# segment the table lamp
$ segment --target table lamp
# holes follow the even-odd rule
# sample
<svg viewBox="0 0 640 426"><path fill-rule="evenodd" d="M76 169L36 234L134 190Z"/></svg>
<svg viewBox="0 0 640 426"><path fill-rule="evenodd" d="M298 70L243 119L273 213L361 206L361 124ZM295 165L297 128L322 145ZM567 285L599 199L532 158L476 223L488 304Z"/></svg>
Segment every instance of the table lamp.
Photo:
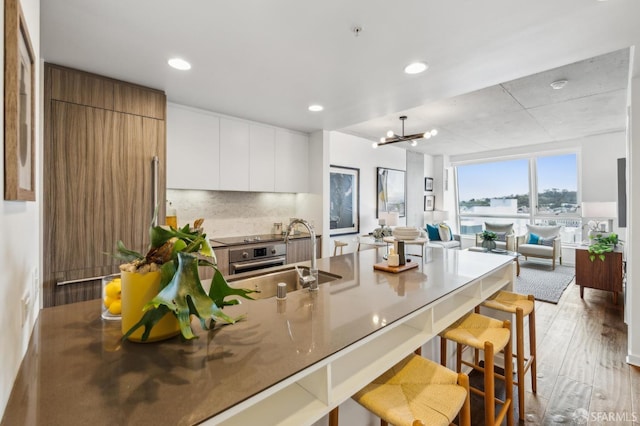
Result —
<svg viewBox="0 0 640 426"><path fill-rule="evenodd" d="M581 206L582 218L593 219L588 222L589 228L589 236L593 235L594 233L611 232L613 231L613 220L617 214L617 207L616 202L583 202Z"/></svg>

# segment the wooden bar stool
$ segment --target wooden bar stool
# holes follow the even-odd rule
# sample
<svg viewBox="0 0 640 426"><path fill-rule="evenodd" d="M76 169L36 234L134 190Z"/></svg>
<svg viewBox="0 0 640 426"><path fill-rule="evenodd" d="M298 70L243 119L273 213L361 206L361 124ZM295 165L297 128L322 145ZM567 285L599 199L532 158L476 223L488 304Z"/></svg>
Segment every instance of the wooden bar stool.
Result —
<svg viewBox="0 0 640 426"><path fill-rule="evenodd" d="M363 388L353 396L354 400L381 418L381 425L385 426L390 423L396 426L449 426L459 413L459 426L470 426L470 405L468 376L462 372L458 374L434 362L415 354L411 354ZM338 426L338 407L330 413L329 426Z"/></svg>
<svg viewBox="0 0 640 426"><path fill-rule="evenodd" d="M459 320L441 333L441 364L446 367L446 348L447 340L451 340L457 343L456 364L456 371L461 372L462 364L484 373L484 391L471 387L470 391L484 396L485 425L500 425L506 416L508 426L513 426L513 368L511 362L505 362L504 375L496 374L494 370L494 354L503 351L505 360L512 360L511 327L510 321L501 321L475 313L471 313ZM462 361L462 351L465 345L484 351L484 368L477 363ZM505 381L505 400L501 401L495 397L495 376ZM495 411L495 402L501 403L502 407L496 418Z"/></svg>
<svg viewBox="0 0 640 426"><path fill-rule="evenodd" d="M535 299L533 295L525 295L504 291L500 291L482 303L482 306L515 315L516 317L516 350L513 355L517 361L517 372L516 370L517 381L513 383L518 386L519 411L519 420L525 420L525 398L524 379L526 372L530 369L531 374L532 392L537 393L536 366L536 343L535 320ZM529 343L530 349L528 358L525 358L524 349L524 317L529 315ZM476 312L479 312L479 308L476 308Z"/></svg>
<svg viewBox="0 0 640 426"><path fill-rule="evenodd" d="M334 240L334 251L333 256L336 256L339 248L341 256L343 253L343 247L348 245L349 244L345 242L340 240Z"/></svg>

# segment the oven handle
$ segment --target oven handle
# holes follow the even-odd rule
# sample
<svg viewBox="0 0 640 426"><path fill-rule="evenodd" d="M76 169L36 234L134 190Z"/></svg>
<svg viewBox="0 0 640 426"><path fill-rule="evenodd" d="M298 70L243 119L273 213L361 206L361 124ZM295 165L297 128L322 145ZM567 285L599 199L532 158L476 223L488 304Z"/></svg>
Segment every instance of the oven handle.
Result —
<svg viewBox="0 0 640 426"><path fill-rule="evenodd" d="M281 256L279 257L274 257L267 260L263 260L252 262L247 262L237 263L233 264L234 271L238 273L243 271L243 270L261 266L267 266L271 265L276 266L286 261L286 256Z"/></svg>

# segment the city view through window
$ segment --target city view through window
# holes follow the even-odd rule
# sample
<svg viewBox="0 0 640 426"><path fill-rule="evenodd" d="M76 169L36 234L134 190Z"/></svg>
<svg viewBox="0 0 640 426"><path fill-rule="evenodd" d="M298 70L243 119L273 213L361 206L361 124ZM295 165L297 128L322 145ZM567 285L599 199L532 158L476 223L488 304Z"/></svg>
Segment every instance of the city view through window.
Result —
<svg viewBox="0 0 640 426"><path fill-rule="evenodd" d="M517 236L526 233L526 224L530 223L556 225L562 225L562 242L567 243L579 243L582 239L580 213L578 209L578 195L577 154L572 154L560 155L464 165L457 166L457 176L460 224L460 234L473 234L483 231L483 222L502 223L513 223Z"/></svg>

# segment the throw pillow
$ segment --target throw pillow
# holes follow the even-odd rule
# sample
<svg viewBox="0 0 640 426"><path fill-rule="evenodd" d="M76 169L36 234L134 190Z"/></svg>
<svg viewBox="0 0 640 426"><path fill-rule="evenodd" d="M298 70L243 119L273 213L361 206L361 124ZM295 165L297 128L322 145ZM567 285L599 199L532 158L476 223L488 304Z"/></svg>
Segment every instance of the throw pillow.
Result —
<svg viewBox="0 0 640 426"><path fill-rule="evenodd" d="M427 224L426 226L427 234L428 232L428 237L430 241L438 241L442 240L440 238L438 226L436 225Z"/></svg>
<svg viewBox="0 0 640 426"><path fill-rule="evenodd" d="M451 240L451 231L449 226L444 223L442 223L438 225L440 239L445 242L447 242Z"/></svg>
<svg viewBox="0 0 640 426"><path fill-rule="evenodd" d="M539 244L540 236L536 235L538 234L530 233L529 236L529 240L528 238L527 244Z"/></svg>
<svg viewBox="0 0 640 426"><path fill-rule="evenodd" d="M497 236L496 241L506 242L506 237L507 233L505 232L495 232L496 236Z"/></svg>
<svg viewBox="0 0 640 426"><path fill-rule="evenodd" d="M554 237L546 238L544 238L540 237L538 243L540 245L548 246L552 247L556 238L555 235Z"/></svg>

